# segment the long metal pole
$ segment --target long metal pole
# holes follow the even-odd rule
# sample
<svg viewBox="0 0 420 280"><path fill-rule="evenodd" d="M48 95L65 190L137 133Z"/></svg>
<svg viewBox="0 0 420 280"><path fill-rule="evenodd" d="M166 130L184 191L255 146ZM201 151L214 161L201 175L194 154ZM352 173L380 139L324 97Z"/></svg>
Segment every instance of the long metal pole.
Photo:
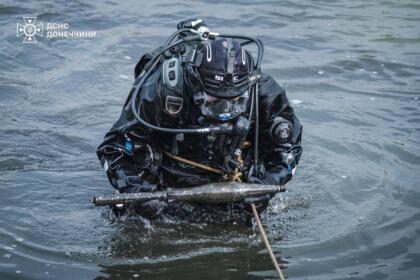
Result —
<svg viewBox="0 0 420 280"><path fill-rule="evenodd" d="M275 257L268 240L264 229L261 223L258 213L256 209L255 204L252 203L251 206L252 210L258 226L261 235L261 239L265 245L267 249L272 262L278 274L280 279L283 280L285 279L283 274Z"/></svg>

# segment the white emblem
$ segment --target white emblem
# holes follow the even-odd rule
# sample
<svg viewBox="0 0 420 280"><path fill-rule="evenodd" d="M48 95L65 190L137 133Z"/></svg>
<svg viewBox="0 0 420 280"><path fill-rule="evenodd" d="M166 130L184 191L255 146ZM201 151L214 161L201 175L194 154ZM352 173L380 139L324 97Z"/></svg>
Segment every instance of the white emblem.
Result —
<svg viewBox="0 0 420 280"><path fill-rule="evenodd" d="M224 79L224 77L219 75L215 75L214 79L218 81L223 81Z"/></svg>
<svg viewBox="0 0 420 280"><path fill-rule="evenodd" d="M23 43L36 43L37 41L35 36L43 36L43 27L42 23L40 24L36 24L36 17L23 17L24 23L24 24L17 23L17 37L21 36L25 36Z"/></svg>

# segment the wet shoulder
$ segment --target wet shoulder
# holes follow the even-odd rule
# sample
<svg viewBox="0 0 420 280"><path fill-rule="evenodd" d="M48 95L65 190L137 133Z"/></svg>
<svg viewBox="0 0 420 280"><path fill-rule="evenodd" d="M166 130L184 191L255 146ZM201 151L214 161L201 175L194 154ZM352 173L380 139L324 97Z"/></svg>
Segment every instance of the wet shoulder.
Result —
<svg viewBox="0 0 420 280"><path fill-rule="evenodd" d="M260 79L259 93L258 95L260 100L259 104L260 112L260 116L263 123L268 121L282 112L288 111L292 113L292 109L290 106L284 89L270 76L266 74L262 74L261 81Z"/></svg>
<svg viewBox="0 0 420 280"><path fill-rule="evenodd" d="M259 85L259 96L262 98L274 95L285 95L285 92L284 88L279 85L270 75L263 73L262 74Z"/></svg>

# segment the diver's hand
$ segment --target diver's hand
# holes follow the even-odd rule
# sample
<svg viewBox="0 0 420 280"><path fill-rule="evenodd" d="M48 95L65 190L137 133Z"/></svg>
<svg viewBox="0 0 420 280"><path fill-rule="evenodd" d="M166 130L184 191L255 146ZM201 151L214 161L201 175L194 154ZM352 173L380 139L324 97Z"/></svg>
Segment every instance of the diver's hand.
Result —
<svg viewBox="0 0 420 280"><path fill-rule="evenodd" d="M270 200L272 196L268 195L262 195L264 196L248 197L243 200L243 204L244 208L243 209L246 214L250 216L253 216L253 212L251 206L253 204L254 204L258 213L260 213L264 211L268 206Z"/></svg>
<svg viewBox="0 0 420 280"><path fill-rule="evenodd" d="M259 196L255 196L247 197L244 199L244 203L247 204L251 205L253 203L256 205L262 203L268 203L269 199L270 201L270 196L268 195L261 195ZM265 185L268 184L261 179L253 176L249 176L248 179L248 183Z"/></svg>
<svg viewBox="0 0 420 280"><path fill-rule="evenodd" d="M260 204L268 204L269 200L271 199L272 195L266 194L268 195L263 195L257 196L247 197L243 200L244 204L248 205L255 204L256 206ZM266 182L262 179L256 177L250 176L248 178L248 183L259 184L269 184Z"/></svg>
<svg viewBox="0 0 420 280"><path fill-rule="evenodd" d="M261 179L257 177L251 176L249 176L247 181L249 182L247 183L260 184L268 184L265 182Z"/></svg>
<svg viewBox="0 0 420 280"><path fill-rule="evenodd" d="M158 187L154 184L148 184L144 183L144 181L137 176L128 176L126 179L126 183L127 187L128 187L126 192L130 193L143 192L148 192L155 191L157 188Z"/></svg>
<svg viewBox="0 0 420 280"><path fill-rule="evenodd" d="M273 196L273 195L268 194L266 195L248 197L243 200L243 203L245 207L245 212L250 215L253 215L251 207L251 203L255 205L258 213L264 211L267 207L270 200ZM272 184L271 180L267 180L267 178L262 179L253 176L249 176L248 179L248 183L259 184Z"/></svg>
<svg viewBox="0 0 420 280"><path fill-rule="evenodd" d="M271 198L270 195L261 195L263 196L248 197L244 199L244 203L247 204L253 204L251 203L258 204L264 202L269 202L267 201ZM270 184L267 182L263 179L257 177L251 176L249 176L248 179L248 183L259 184Z"/></svg>
<svg viewBox="0 0 420 280"><path fill-rule="evenodd" d="M153 218L157 216L166 206L166 202L159 200L148 200L150 201L141 202L133 204L133 206L136 212L137 213L147 218ZM157 186L154 184L146 184L140 179L136 176L129 176L126 180L128 187L126 192L129 193L148 192L152 192L157 190Z"/></svg>

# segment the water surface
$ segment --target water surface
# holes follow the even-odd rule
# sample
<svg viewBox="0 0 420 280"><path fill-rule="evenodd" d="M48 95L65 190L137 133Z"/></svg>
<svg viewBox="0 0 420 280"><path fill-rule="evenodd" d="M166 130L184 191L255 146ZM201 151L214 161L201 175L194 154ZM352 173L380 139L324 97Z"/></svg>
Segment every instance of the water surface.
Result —
<svg viewBox="0 0 420 280"><path fill-rule="evenodd" d="M212 29L220 32L245 34L262 38L266 47L263 69L284 86L304 127L304 153L295 178L288 186L288 192L274 198L264 221L275 253L288 279L416 279L420 272L420 192L418 188L420 159L420 5L415 1L248 1L230 2L208 1L52 1L5 1L0 4L0 203L0 279L92 279L96 278L189 279L270 279L276 276L266 252L252 229L233 223L191 223L171 219L157 222L110 223L104 210L89 204L89 198L95 194L110 192L110 187L95 155L95 149L118 116L133 79L133 67L142 54L163 43L181 19L193 16L205 18ZM67 22L73 30L97 31L96 39L55 39L39 38L38 44L22 44L22 37L16 38L16 22L22 22L22 16L37 16L40 22Z"/></svg>

